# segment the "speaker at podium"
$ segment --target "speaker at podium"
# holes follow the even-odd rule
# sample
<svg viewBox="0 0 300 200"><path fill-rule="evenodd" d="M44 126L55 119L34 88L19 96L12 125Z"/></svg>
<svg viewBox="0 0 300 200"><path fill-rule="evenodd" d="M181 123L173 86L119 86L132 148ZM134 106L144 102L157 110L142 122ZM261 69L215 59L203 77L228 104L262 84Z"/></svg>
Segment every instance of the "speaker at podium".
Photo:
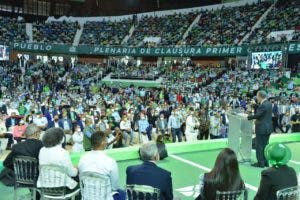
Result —
<svg viewBox="0 0 300 200"><path fill-rule="evenodd" d="M251 163L252 138L253 130L253 123L247 119L247 115L244 113L237 110L232 110L232 111L228 113L229 124L228 139L228 147L232 149L236 154L239 162L247 162Z"/></svg>

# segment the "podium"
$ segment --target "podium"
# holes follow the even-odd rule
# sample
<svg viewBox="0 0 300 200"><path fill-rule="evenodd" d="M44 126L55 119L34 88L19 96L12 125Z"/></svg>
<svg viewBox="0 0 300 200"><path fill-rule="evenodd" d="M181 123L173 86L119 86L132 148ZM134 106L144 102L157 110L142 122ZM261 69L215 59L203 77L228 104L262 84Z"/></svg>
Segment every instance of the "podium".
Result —
<svg viewBox="0 0 300 200"><path fill-rule="evenodd" d="M242 113L235 113L233 112L228 114L229 123L228 140L228 147L232 149L236 154L238 159L238 161L247 162L251 162L252 139L253 127L252 121L249 121L246 116Z"/></svg>

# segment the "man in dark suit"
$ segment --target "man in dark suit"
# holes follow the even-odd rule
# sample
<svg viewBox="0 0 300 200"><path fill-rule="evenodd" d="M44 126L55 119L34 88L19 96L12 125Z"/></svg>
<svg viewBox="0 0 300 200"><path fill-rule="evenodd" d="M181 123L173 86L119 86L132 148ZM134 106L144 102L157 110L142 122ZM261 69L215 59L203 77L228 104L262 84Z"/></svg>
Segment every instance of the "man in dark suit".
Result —
<svg viewBox="0 0 300 200"><path fill-rule="evenodd" d="M13 173L14 168L13 167L13 161L16 156L29 156L38 159L39 152L40 150L43 146L42 142L38 139L40 135L40 130L36 125L32 124L30 124L26 129L25 133L26 137L26 140L17 144L13 145L12 150L8 155L4 161L3 164L5 168L3 170L0 174L0 180L2 180L2 177L6 177L6 173L14 174Z"/></svg>
<svg viewBox="0 0 300 200"><path fill-rule="evenodd" d="M256 153L257 163L252 164L252 166L256 167L260 167L262 168L266 166L267 168L268 164L268 163L264 155L264 150L266 146L269 142L269 137L273 130L272 117L272 105L267 99L267 95L265 91L258 91L257 94L258 107L254 115L252 115L248 116L248 120L256 119L255 120L255 128L256 138L255 142L256 146Z"/></svg>
<svg viewBox="0 0 300 200"><path fill-rule="evenodd" d="M159 155L157 147L154 142L148 142L143 145L140 149L140 154L141 158L144 162L140 165L133 166L129 166L126 171L127 176L126 180L126 184L129 185L135 184L136 185L145 185L150 186L156 188L160 190L160 200L172 200L173 198L172 180L170 172L163 169L157 166L156 163L159 159Z"/></svg>

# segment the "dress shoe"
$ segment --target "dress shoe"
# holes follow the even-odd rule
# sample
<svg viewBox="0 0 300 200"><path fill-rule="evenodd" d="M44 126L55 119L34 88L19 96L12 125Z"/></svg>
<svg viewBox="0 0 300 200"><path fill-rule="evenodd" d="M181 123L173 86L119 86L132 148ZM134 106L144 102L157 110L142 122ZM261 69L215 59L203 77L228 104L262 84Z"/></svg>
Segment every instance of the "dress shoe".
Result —
<svg viewBox="0 0 300 200"><path fill-rule="evenodd" d="M264 168L264 166L263 166L258 163L255 163L251 164L251 166L259 168Z"/></svg>

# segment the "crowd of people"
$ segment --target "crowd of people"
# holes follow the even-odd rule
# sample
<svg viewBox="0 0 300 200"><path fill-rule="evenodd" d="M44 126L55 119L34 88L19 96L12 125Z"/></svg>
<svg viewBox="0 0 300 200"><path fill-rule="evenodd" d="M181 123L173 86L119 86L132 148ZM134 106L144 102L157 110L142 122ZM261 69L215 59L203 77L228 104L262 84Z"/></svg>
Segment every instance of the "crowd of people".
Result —
<svg viewBox="0 0 300 200"><path fill-rule="evenodd" d="M274 38L270 38L266 37L272 32L275 31L294 30L299 31L300 27L299 21L300 19L299 14L300 16L300 11L299 7L300 5L299 1L287 0L281 0L276 3L275 7L270 11L266 17L256 29L252 33L248 39L248 42L252 44L274 43L279 42L288 42L287 38L284 36L278 40ZM295 41L299 41L298 33L296 33L291 40Z"/></svg>
<svg viewBox="0 0 300 200"><path fill-rule="evenodd" d="M41 22L37 21L32 24L32 25L33 42L44 43L48 43L69 44L73 44L74 38L76 33L79 28L80 30L80 25L76 22L57 21L47 22Z"/></svg>
<svg viewBox="0 0 300 200"><path fill-rule="evenodd" d="M194 21L198 14L197 12L189 12L191 13L181 14L175 13L175 14L163 16L157 17L159 16L145 16L140 19L135 29L135 30L130 38L127 43L128 45L137 46L174 46L178 44L183 38L184 33L186 32L192 22ZM156 37L160 38L160 42L156 43L151 42L149 43L143 41L147 37Z"/></svg>
<svg viewBox="0 0 300 200"><path fill-rule="evenodd" d="M198 24L193 27L185 41L186 45L210 46L217 45L228 45L233 44L237 45L245 36L251 29L261 16L268 8L270 5L270 3L266 1L259 3L237 7L224 7L218 10L208 11L204 11L200 13L201 16Z"/></svg>
<svg viewBox="0 0 300 200"><path fill-rule="evenodd" d="M125 36L129 34L129 31L132 25L130 19L124 19L126 20L111 22L113 21L87 21L84 25L83 32L80 39L80 44L99 45L107 45L120 46Z"/></svg>
<svg viewBox="0 0 300 200"><path fill-rule="evenodd" d="M256 23L271 5L270 1L265 1L252 4L235 7L225 7L215 10L211 10L191 11L187 13L176 13L168 15L156 16L145 15L138 19L124 19L120 21L88 21L83 24L83 31L80 40L80 44L97 45L118 45L151 47L162 46L189 45L205 46L238 44L251 30ZM277 31L293 30L295 31L292 35L292 41L299 41L299 1L291 0L285 1L281 0L276 2L275 6L261 22L259 26L252 31L248 39L244 43L256 44L280 42L287 42L286 35L279 40L269 36L270 32ZM77 30L81 28L78 22L66 21L62 21L40 22L32 22L33 42L68 44L73 43ZM0 24L2 25L1 40L0 42L8 44L12 41L19 42L29 41L29 37L26 33L25 21L21 18L0 17ZM199 20L188 33L185 39L184 35L197 16L201 16ZM129 31L131 27L135 27L133 33L128 40L124 40L126 36L129 36Z"/></svg>
<svg viewBox="0 0 300 200"><path fill-rule="evenodd" d="M73 144L82 142L82 146L73 149L90 149L89 138L94 131L99 129L107 133L107 141L113 141L110 147L122 147L155 139L160 134L172 141L191 141L199 139L213 139L227 136L228 128L228 119L226 115L229 110L238 108L246 112L252 111L251 99L259 89L263 88L268 91L268 99L272 99L274 111L273 131L295 132L299 131L299 124L293 124L297 122L299 103L299 95L296 91L293 81L286 78L282 72L273 70L248 70L237 68L213 68L206 66L198 68L191 63L183 64L175 63L169 68L163 65L164 73L160 76L165 77L162 82L162 88L138 88L131 86L124 88L109 86L101 83L102 75L96 72L103 68L103 77L105 67L101 66L84 65L79 63L72 65L66 61L56 63L52 61L46 64L31 60L22 67L15 63L6 62L2 67L1 108L2 117L1 122L4 131L8 131L5 136L10 138L8 148L12 145L14 136L17 142L22 138L22 134L15 133L14 129L19 130L22 126L34 123L44 130L53 127L60 127L64 129L66 136L66 143ZM193 77L191 77L188 69L194 70ZM77 141L78 134L82 140ZM168 73L171 69L175 73ZM182 84L193 83L187 86Z"/></svg>
<svg viewBox="0 0 300 200"><path fill-rule="evenodd" d="M261 173L261 182L254 200L275 199L276 191L286 187L297 186L296 171L287 165L292 156L288 146L277 143L267 144L272 132L293 133L300 132L300 103L299 88L282 69L251 69L234 64L230 66L208 65L195 64L191 61L156 64L143 63L138 66L136 62L120 63L90 64L74 62L69 58L59 61L51 60L45 63L35 59L27 60L20 56L19 62L0 61L0 138L7 138L6 150L11 150L3 163L4 168L0 175L0 180L6 185L14 185L14 172L13 161L16 155L30 156L38 159L40 169L36 187L49 187L47 180L47 165L55 165L66 168L68 193L79 189L79 177L86 172L95 172L109 177L111 185L108 191L114 200L125 200L125 191L120 185L118 163L102 151L107 149L140 145L139 154L143 164L126 167L126 185L147 185L159 189L160 199L170 200L174 199L171 172L156 166L158 161L168 156L165 142L180 142L223 138L227 138L229 125L228 114L232 110L238 110L248 114L248 120L256 119L255 125L257 162L253 167L268 167ZM144 16L138 21L125 20L117 22L105 21L91 21L84 24L80 44L101 45L120 45L134 24L135 30L127 42L128 46L172 46L182 44L205 46L209 45L238 44L270 5L269 1L233 8L228 7L217 10L175 14L157 17ZM212 170L200 176L200 194L197 199L214 199L217 191L245 190L245 184L239 170L238 160L233 150L225 148L219 154ZM295 1L277 1L274 12L270 13L262 23L263 28L256 29L249 39L250 43L263 43L270 31L293 29L298 25L299 3ZM78 22L37 22L33 24L33 42L72 44L76 33L80 27ZM7 43L13 41L20 42L28 40L25 30L25 22L21 19L0 17L1 32L0 42ZM161 88L136 87L133 85L123 88L113 84L107 85L100 80L109 74L111 78L125 79L154 80L161 78ZM189 32L186 42L182 42L183 36L193 21L200 15L199 23ZM78 163L73 163L69 152L83 153ZM160 38L159 43L144 41L147 37ZM296 32L293 38L300 39ZM268 108L268 114L261 114ZM275 186L271 188L270 181ZM269 118L263 121L262 117Z"/></svg>
<svg viewBox="0 0 300 200"><path fill-rule="evenodd" d="M196 65L189 63L188 65L184 65L178 64L175 63L174 65L166 66L166 71L169 71L173 73L165 73L163 77L164 79L164 85L169 88L175 89L176 87L182 89L187 92L189 91L193 91L198 85L202 86L210 84L212 80L220 78L226 70L225 69L218 66L208 65L210 66L202 66Z"/></svg>
<svg viewBox="0 0 300 200"><path fill-rule="evenodd" d="M160 67L155 64L149 63L137 65L138 64L134 61L129 61L126 65L125 63L113 64L111 66L111 72L112 70L111 78L116 79L114 78L121 79L125 79L144 80L155 80L161 77L159 76L163 74L164 74L164 68Z"/></svg>
<svg viewBox="0 0 300 200"><path fill-rule="evenodd" d="M0 24L1 28L0 37L0 43L3 44L8 44L12 41L19 42L23 42L28 40L28 35L26 34L25 27L25 23L24 19L20 19L8 17L0 16Z"/></svg>

